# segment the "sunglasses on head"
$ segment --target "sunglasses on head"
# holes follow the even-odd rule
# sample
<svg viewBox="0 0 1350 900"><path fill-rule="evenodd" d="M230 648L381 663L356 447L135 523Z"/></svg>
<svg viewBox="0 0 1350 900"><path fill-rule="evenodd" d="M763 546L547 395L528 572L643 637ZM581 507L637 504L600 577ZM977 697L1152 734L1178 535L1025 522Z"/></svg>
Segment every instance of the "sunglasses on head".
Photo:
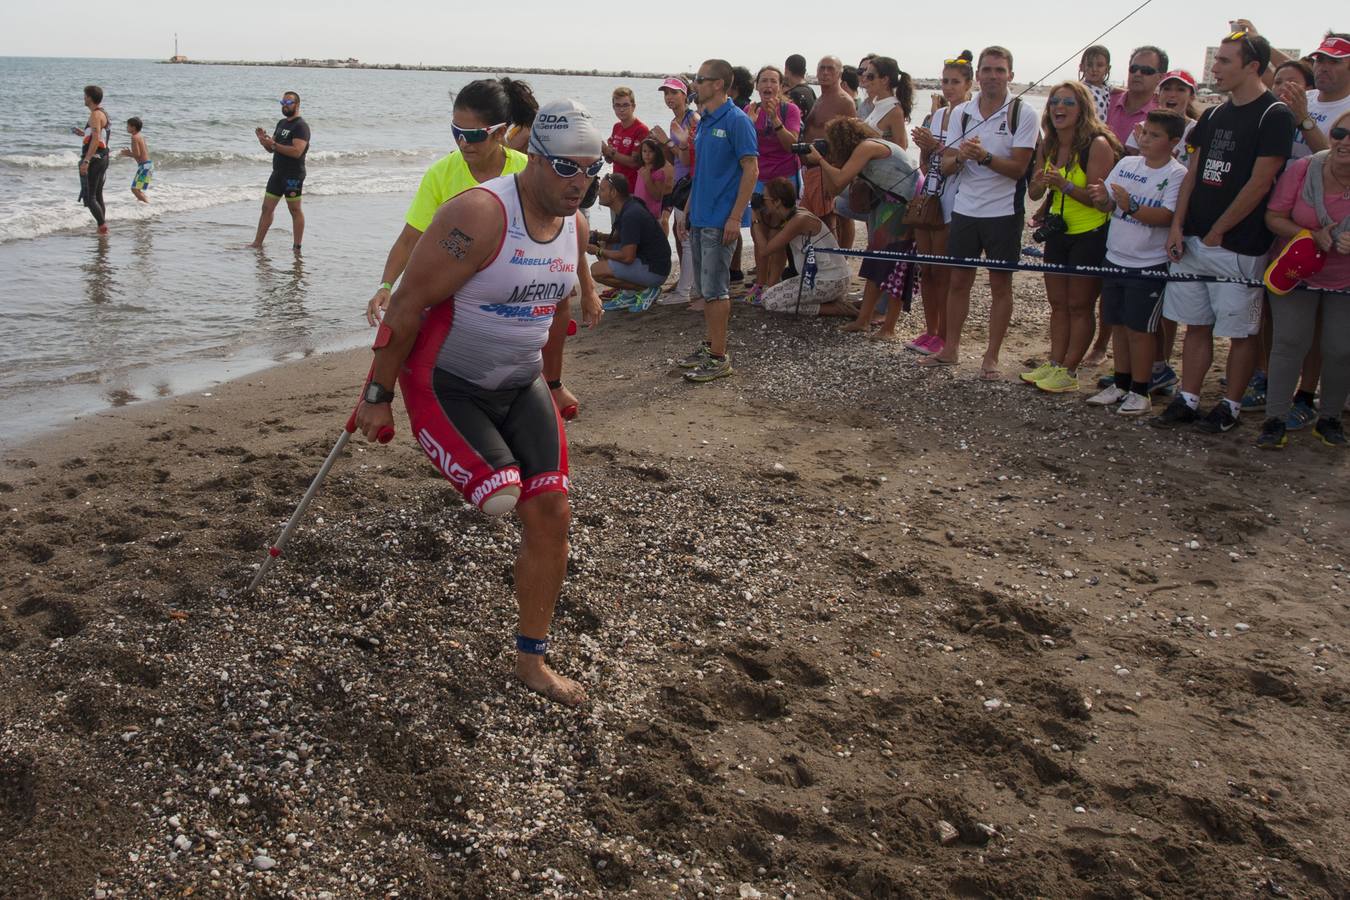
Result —
<svg viewBox="0 0 1350 900"><path fill-rule="evenodd" d="M946 59L943 65L947 66L970 65L971 60L960 57L952 59Z"/></svg>
<svg viewBox="0 0 1350 900"><path fill-rule="evenodd" d="M1350 138L1350 128L1338 126L1339 127L1334 127L1328 132L1330 139L1339 141Z"/></svg>
<svg viewBox="0 0 1350 900"><path fill-rule="evenodd" d="M1251 40L1247 30L1239 30L1231 33L1223 40L1228 41L1241 41L1246 44L1254 59L1259 60L1261 55Z"/></svg>
<svg viewBox="0 0 1350 900"><path fill-rule="evenodd" d="M465 129L455 125L452 120L452 133L456 141L468 144L475 144L484 142L493 134L506 127L506 123L501 123L484 128L475 128Z"/></svg>
<svg viewBox="0 0 1350 900"><path fill-rule="evenodd" d="M1142 74L1146 76L1152 76L1157 74L1160 70L1152 66L1137 64L1131 64L1128 71L1132 74Z"/></svg>
<svg viewBox="0 0 1350 900"><path fill-rule="evenodd" d="M555 173L562 178L571 178L582 172L588 177L593 178L599 174L605 163L603 159L598 160L584 168L573 160L563 157L557 157L545 154L541 154L549 161Z"/></svg>
<svg viewBox="0 0 1350 900"><path fill-rule="evenodd" d="M1073 107L1077 105L1077 100L1073 97L1052 97L1047 99L1046 104L1049 108L1061 105L1068 107Z"/></svg>

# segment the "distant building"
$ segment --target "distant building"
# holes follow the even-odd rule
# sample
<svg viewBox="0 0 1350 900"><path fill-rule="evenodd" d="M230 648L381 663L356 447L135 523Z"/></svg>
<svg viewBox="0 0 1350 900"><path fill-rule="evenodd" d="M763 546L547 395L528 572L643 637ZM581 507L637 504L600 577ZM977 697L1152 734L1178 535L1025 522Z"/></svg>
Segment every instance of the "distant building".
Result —
<svg viewBox="0 0 1350 900"><path fill-rule="evenodd" d="M1219 48L1212 46L1206 48L1206 51L1200 81L1204 86L1212 86L1213 82L1212 70L1215 57ZM1300 50L1293 48L1276 48L1279 52L1292 59L1299 59L1302 55Z"/></svg>

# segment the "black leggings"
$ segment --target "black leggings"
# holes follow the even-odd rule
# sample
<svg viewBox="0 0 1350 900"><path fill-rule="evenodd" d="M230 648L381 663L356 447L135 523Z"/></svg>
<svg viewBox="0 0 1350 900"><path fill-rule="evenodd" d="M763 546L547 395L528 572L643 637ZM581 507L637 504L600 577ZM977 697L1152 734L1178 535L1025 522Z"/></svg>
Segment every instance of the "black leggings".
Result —
<svg viewBox="0 0 1350 900"><path fill-rule="evenodd" d="M80 199L89 210L100 227L105 223L105 206L103 196L103 191L109 160L108 153L100 151L90 159L87 172L80 175L81 189Z"/></svg>

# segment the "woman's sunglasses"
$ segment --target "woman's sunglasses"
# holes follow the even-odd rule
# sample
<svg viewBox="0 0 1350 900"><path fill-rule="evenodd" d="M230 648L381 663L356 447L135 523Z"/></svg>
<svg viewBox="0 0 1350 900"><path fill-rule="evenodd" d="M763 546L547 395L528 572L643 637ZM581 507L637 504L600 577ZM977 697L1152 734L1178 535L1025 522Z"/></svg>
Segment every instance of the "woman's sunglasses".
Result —
<svg viewBox="0 0 1350 900"><path fill-rule="evenodd" d="M1339 141L1350 138L1350 129L1343 127L1334 127L1328 132L1330 139Z"/></svg>
<svg viewBox="0 0 1350 900"><path fill-rule="evenodd" d="M483 128L462 129L452 122L452 133L456 142L475 144L484 142L493 134L502 129L507 127L507 123L502 123Z"/></svg>
<svg viewBox="0 0 1350 900"><path fill-rule="evenodd" d="M1072 107L1077 106L1077 100L1072 97L1052 97L1046 100L1046 106L1051 107L1062 105L1068 107Z"/></svg>

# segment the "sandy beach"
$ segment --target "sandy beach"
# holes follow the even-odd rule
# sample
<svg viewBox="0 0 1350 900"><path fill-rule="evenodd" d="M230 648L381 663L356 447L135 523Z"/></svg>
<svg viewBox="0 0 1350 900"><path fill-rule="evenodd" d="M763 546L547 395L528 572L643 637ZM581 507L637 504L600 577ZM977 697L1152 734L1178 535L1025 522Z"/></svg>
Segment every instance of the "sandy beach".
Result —
<svg viewBox="0 0 1350 900"><path fill-rule="evenodd" d="M968 897L1344 897L1350 890L1350 600L1347 459L1298 432L1283 454L1258 454L1253 416L1227 436L1168 433L1012 381L1043 350L1045 311L1040 280L1021 276L1003 384L976 380L988 299L981 277L962 368L922 372L901 347L839 334L833 320L792 321L737 304L730 338L737 376L700 387L684 383L671 368L701 337L701 319L679 308L615 315L569 342L566 379L583 404L570 430L574 510L571 563L555 626L554 664L587 684L592 702L571 712L527 693L510 678L514 523L489 521L464 505L402 430L388 448L352 441L284 559L255 596L237 596L338 434L368 363L368 350L319 355L182 397L113 409L5 453L0 463L5 553L0 574L0 897L487 897L491 896Z"/></svg>

